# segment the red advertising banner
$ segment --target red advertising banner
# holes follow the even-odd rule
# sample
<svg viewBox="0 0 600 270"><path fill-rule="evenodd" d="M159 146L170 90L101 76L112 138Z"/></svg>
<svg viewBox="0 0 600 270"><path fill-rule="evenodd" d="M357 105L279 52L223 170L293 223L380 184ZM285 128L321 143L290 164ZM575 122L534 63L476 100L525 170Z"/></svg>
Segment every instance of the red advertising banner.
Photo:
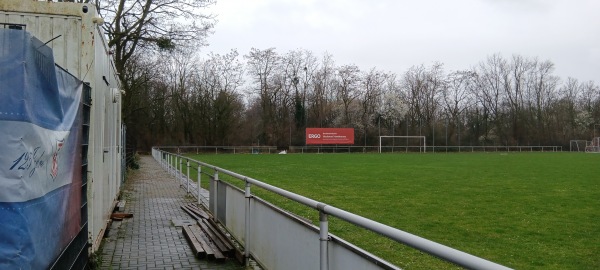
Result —
<svg viewBox="0 0 600 270"><path fill-rule="evenodd" d="M346 144L350 145L354 144L354 128L306 128L306 145L325 144Z"/></svg>

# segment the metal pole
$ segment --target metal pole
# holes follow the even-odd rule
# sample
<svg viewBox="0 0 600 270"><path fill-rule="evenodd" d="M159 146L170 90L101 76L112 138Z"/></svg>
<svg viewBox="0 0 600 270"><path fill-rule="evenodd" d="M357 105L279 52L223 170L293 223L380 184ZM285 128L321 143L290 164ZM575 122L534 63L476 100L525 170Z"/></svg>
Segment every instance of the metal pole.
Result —
<svg viewBox="0 0 600 270"><path fill-rule="evenodd" d="M179 157L179 165L178 178L181 183L183 177L183 173L182 168L183 162L181 157Z"/></svg>
<svg viewBox="0 0 600 270"><path fill-rule="evenodd" d="M459 154L461 151L461 144L462 146L461 137L461 131L460 126L462 125L456 123L456 118L455 121L455 126L459 127L458 128L458 144ZM460 119L460 115L459 113L459 117Z"/></svg>
<svg viewBox="0 0 600 270"><path fill-rule="evenodd" d="M249 266L250 250L250 211L251 189L250 191L251 184L247 181L245 181L245 199L246 197L245 204L245 234L244 239L245 243L244 246L245 266L247 267Z"/></svg>
<svg viewBox="0 0 600 270"><path fill-rule="evenodd" d="M199 163L197 166L197 186L198 204L201 204L201 167Z"/></svg>
<svg viewBox="0 0 600 270"><path fill-rule="evenodd" d="M321 208L321 206L326 206L323 204L319 204L319 209L321 209L319 213L319 227L320 231L319 235L320 243L320 270L328 270L328 243L329 239L328 232L328 218L327 214L325 214Z"/></svg>
<svg viewBox="0 0 600 270"><path fill-rule="evenodd" d="M393 154L394 150L395 142L395 137L392 138L392 144L391 151ZM392 136L395 136L395 120L393 120L392 131Z"/></svg>
<svg viewBox="0 0 600 270"><path fill-rule="evenodd" d="M214 217L217 221L218 219L218 206L217 208L218 202L218 188L219 174L217 170L215 168L213 180L214 181L213 192L215 194L210 194L210 197L214 199L213 209Z"/></svg>
<svg viewBox="0 0 600 270"><path fill-rule="evenodd" d="M189 180L190 182L190 163L188 158L187 163L187 177L186 181L187 187L187 193L189 193L190 185Z"/></svg>

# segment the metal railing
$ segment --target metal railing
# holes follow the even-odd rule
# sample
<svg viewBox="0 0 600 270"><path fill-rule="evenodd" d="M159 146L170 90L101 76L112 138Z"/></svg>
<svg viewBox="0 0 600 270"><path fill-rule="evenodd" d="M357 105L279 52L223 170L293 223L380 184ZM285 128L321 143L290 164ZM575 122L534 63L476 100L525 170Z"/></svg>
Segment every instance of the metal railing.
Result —
<svg viewBox="0 0 600 270"><path fill-rule="evenodd" d="M213 154L231 153L235 154L242 153L252 153L256 154L263 153L277 153L277 146L160 146L159 149L168 149L175 153L179 154L184 153L194 153L198 154L203 153L215 153Z"/></svg>
<svg viewBox="0 0 600 270"><path fill-rule="evenodd" d="M511 269L504 266L415 235L366 218L330 205L317 201L243 175L206 163L180 155L153 148L152 153L154 158L170 173L174 175L186 185L187 192L190 193L190 162L197 164L197 195L199 204L201 200L201 167L211 168L214 173L212 181L219 182L219 172L245 182L245 212L249 214L251 194L251 185L254 185L319 211L320 270L328 269L328 250L327 242L329 238L328 216L332 216L392 239L397 242L414 248L437 257L441 259L469 269ZM250 215L245 214L245 238L247 242L251 231L250 224ZM245 242L244 254L247 262L250 255L249 243ZM187 168L187 178L183 173L184 160ZM218 207L214 207L212 215L217 216ZM218 191L210 194L211 198L218 196Z"/></svg>
<svg viewBox="0 0 600 270"><path fill-rule="evenodd" d="M427 146L428 152L436 153L451 152L516 152L562 152L562 146Z"/></svg>
<svg viewBox="0 0 600 270"><path fill-rule="evenodd" d="M286 149L287 153L376 153L380 152L380 146L317 145L310 146L290 146L284 149L279 149L275 146L160 146L159 149L169 150L174 153L180 154L184 153L229 154L276 154ZM417 153L421 152L430 153L452 153L475 152L563 152L562 146L505 146L501 145L481 146L472 146L468 145L460 146L434 146L430 145L426 146L411 145L405 146L398 145L394 146L386 145L381 145L381 153Z"/></svg>

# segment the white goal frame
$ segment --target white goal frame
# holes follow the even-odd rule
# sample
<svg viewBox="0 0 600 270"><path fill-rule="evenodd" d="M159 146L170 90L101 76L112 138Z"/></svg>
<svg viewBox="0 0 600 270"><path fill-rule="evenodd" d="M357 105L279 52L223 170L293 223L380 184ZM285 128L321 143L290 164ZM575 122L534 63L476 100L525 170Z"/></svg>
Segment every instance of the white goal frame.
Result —
<svg viewBox="0 0 600 270"><path fill-rule="evenodd" d="M600 153L600 137L595 137L586 145L585 152L588 153Z"/></svg>
<svg viewBox="0 0 600 270"><path fill-rule="evenodd" d="M587 147L590 142L591 141L583 140L578 140L574 139L576 140L570 140L569 144L569 151L572 152L585 152L586 147Z"/></svg>
<svg viewBox="0 0 600 270"><path fill-rule="evenodd" d="M419 151L424 153L426 152L426 137L424 136L379 136L379 153L382 153L382 138L393 138L408 139L413 138L411 139L418 138L422 139L423 146L419 146ZM421 150L422 147L422 151Z"/></svg>

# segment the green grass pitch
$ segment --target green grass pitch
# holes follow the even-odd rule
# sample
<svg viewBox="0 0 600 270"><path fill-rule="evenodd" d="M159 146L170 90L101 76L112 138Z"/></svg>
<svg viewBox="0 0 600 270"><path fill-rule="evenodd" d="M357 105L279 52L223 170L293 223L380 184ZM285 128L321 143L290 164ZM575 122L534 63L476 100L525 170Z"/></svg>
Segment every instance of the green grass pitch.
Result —
<svg viewBox="0 0 600 270"><path fill-rule="evenodd" d="M416 154L322 154L252 155L248 154L192 155L193 158L239 173L363 216L405 231L516 269L600 269L600 155L577 153L508 153ZM403 268L410 269L431 269L450 268L454 266L337 219L330 219L331 232ZM253 193L317 223L318 212L254 187Z"/></svg>

